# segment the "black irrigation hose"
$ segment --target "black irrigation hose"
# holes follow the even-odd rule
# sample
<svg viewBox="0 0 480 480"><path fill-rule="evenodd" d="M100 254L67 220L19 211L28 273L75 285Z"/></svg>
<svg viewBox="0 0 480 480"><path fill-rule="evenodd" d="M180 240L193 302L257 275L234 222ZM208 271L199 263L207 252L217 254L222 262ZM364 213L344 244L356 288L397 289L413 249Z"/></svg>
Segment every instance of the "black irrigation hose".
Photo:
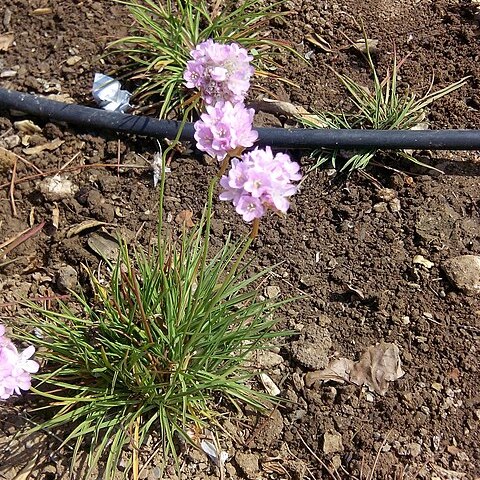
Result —
<svg viewBox="0 0 480 480"><path fill-rule="evenodd" d="M480 150L480 130L374 130L326 129L310 129L256 128L259 134L258 144L271 146L277 148L308 149L335 147L347 149L363 149L368 148L430 150ZM150 117L111 112L95 108L61 103L40 96L27 94L0 88L0 107L14 109L25 113L55 121L65 122L94 129L102 129L135 134L162 139L166 138L174 139L182 122L155 119ZM186 123L179 139L192 141L194 132L193 123Z"/></svg>

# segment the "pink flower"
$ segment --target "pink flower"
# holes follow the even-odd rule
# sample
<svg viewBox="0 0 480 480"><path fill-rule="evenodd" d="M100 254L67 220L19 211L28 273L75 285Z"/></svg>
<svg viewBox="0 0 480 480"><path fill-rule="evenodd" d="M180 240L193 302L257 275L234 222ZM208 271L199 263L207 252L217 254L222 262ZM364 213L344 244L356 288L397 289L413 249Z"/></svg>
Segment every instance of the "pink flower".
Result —
<svg viewBox="0 0 480 480"><path fill-rule="evenodd" d="M202 97L207 105L214 104L218 101L228 101L235 103L243 101L250 86L250 79L254 72L254 68L249 65L252 58L245 49L234 43L230 44L219 44L210 39L201 43L190 53L193 60L187 62L184 78L188 88L197 88L201 93Z"/></svg>
<svg viewBox="0 0 480 480"><path fill-rule="evenodd" d="M248 109L241 103L233 104L229 102L218 102L213 106L206 106L206 113L201 115L201 119L194 124L195 132L194 136L197 143L197 148L205 152L221 161L230 152L241 146L245 148L252 146L258 137L258 133L252 129L252 125L254 113L254 109Z"/></svg>
<svg viewBox="0 0 480 480"><path fill-rule="evenodd" d="M263 216L268 208L279 212L286 213L289 207L289 197L296 193L297 187L291 182L301 180L300 166L291 160L287 154L279 153L274 156L270 147L263 149L257 148L251 152L242 155L241 160L233 159L231 168L227 175L222 176L220 184L225 190L219 195L221 200L231 201L236 208L237 213L241 214L244 220L248 222Z"/></svg>
<svg viewBox="0 0 480 480"><path fill-rule="evenodd" d="M11 340L4 336L5 328L0 324L0 399L7 399L15 393L20 394L22 390L28 390L31 386L31 373L36 373L39 369L39 365L36 361L29 359L35 354L35 348L32 346L27 347L23 352L19 353L16 347Z"/></svg>

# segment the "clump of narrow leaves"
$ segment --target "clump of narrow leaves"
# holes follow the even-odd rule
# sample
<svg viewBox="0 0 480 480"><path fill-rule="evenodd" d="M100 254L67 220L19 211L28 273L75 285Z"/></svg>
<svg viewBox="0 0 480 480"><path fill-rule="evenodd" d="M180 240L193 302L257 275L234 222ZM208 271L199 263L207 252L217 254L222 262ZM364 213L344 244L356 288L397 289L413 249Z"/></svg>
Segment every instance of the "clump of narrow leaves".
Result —
<svg viewBox="0 0 480 480"><path fill-rule="evenodd" d="M248 358L252 351L264 347L274 338L287 333L271 331L275 321L272 314L279 305L259 298L255 286L265 271L248 276L245 256L251 240L233 243L229 240L213 255L210 247L209 234L210 210L191 232L186 232L175 242L167 235L159 236L158 244L147 252L139 250L132 254L122 243L118 260L111 268L110 279L106 284L90 272L94 295L93 300L80 293L74 303L62 303L58 311L48 310L32 305L32 313L20 338L38 346L37 359L43 364L33 391L47 400L45 408L53 411L50 418L37 427L54 431L67 426L64 444L75 444L72 469L82 449L89 449L87 478L95 468L102 468L106 479L112 478L122 455L128 457L127 472L152 430L162 439L165 456L172 454L176 458L175 442L180 438L191 441L187 432L214 422L218 407L214 407L214 401L224 405L239 402L261 409L267 396L250 388L249 382L256 373L248 366Z"/></svg>
<svg viewBox="0 0 480 480"><path fill-rule="evenodd" d="M287 43L270 38L268 34L268 24L273 18L287 14L275 10L283 1L267 6L259 7L259 0L247 0L234 7L231 2L216 1L212 3L205 0L135 0L129 1L117 0L127 6L134 20L134 34L112 43L112 53L126 55L129 60L125 66L126 75L140 86L133 92L138 103L160 102L159 117L166 118L171 114L181 117L186 104L196 100L185 87L183 75L190 57L190 53L197 45L210 39L223 43L235 42L250 52L257 75L279 78L272 73L275 68L274 53L283 50L292 50Z"/></svg>
<svg viewBox="0 0 480 480"><path fill-rule="evenodd" d="M399 66L395 56L391 71L381 80L376 69L367 41L365 37L365 55L373 80L372 88L367 88L346 75L342 75L334 72L336 76L345 88L353 105L353 110L347 113L321 112L300 118L301 122L310 127L315 128L356 129L400 130L418 128L425 121L426 109L435 101L449 94L463 86L469 77L465 78L434 92L428 91L422 98L417 98L414 93L408 91L400 92L397 87ZM340 170L345 171L352 171L358 169L364 169L376 155L379 149L371 148L359 151L346 160ZM335 168L340 153L340 149L321 149L314 151L310 156L316 160L312 170L327 162L331 162ZM433 168L421 162L409 152L404 150L394 152L400 157L412 162L429 168Z"/></svg>

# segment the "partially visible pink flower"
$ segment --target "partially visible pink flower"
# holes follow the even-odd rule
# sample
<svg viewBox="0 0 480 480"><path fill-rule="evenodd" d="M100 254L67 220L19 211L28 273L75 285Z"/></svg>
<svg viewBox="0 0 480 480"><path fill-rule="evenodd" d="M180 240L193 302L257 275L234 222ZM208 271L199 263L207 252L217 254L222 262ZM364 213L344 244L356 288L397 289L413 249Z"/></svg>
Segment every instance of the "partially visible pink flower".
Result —
<svg viewBox="0 0 480 480"><path fill-rule="evenodd" d="M36 373L39 369L39 364L30 358L35 354L35 348L32 346L27 347L23 352L19 353L16 347L11 340L4 336L5 330L2 324L0 327L0 399L7 399L15 393L20 394L22 390L28 390L31 386L31 373Z"/></svg>
<svg viewBox="0 0 480 480"><path fill-rule="evenodd" d="M235 43L227 44L218 43L210 39L199 44L190 53L193 60L187 62L184 78L188 88L197 88L200 92L207 105L214 104L218 101L230 101L234 103L243 101L250 86L250 79L254 72L254 68L250 66L250 62L253 58L246 50Z"/></svg>
<svg viewBox="0 0 480 480"><path fill-rule="evenodd" d="M206 106L206 113L202 114L200 119L194 124L195 132L194 136L197 143L197 148L222 161L228 153L240 147L247 148L252 146L258 137L258 133L252 129L254 110L245 108L244 103L233 104L229 102L218 102L213 106Z"/></svg>
<svg viewBox="0 0 480 480"><path fill-rule="evenodd" d="M224 189L219 198L223 200L232 201L236 209L237 213L241 214L244 220L249 222L264 215L268 208L285 214L290 206L289 197L296 193L298 187L291 182L301 180L300 166L291 160L287 154L279 153L274 156L270 146L263 149L256 149L242 155L241 160L234 159L228 175L221 176L220 184Z"/></svg>

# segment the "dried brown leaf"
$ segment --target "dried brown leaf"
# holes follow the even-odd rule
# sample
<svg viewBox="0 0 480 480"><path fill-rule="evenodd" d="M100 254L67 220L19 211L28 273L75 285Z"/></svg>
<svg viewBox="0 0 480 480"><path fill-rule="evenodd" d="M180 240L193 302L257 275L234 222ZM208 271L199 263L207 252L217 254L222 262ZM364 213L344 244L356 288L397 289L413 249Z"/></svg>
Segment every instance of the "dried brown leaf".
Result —
<svg viewBox="0 0 480 480"><path fill-rule="evenodd" d="M388 382L394 381L402 377L404 373L401 367L401 362L398 347L392 343L381 342L375 346L371 346L363 353L359 362L355 363L349 380L358 385L367 385L369 389L383 395L385 394L388 388Z"/></svg>
<svg viewBox="0 0 480 480"><path fill-rule="evenodd" d="M316 33L311 33L313 34L308 34L305 38L307 41L318 47L324 51L328 53L333 53L334 50L331 47L328 41L327 41L322 37Z"/></svg>
<svg viewBox="0 0 480 480"><path fill-rule="evenodd" d="M175 221L180 225L185 225L186 228L190 228L194 227L195 224L192 219L193 215L193 212L189 210L183 210L176 216Z"/></svg>
<svg viewBox="0 0 480 480"><path fill-rule="evenodd" d="M115 261L118 257L119 251L119 247L118 243L115 238L108 234L103 232L101 233L93 233L89 238L87 242L89 247L98 255L102 258L107 261Z"/></svg>
<svg viewBox="0 0 480 480"><path fill-rule="evenodd" d="M375 53L377 50L379 41L375 39L359 39L352 44L352 47L365 54L368 52Z"/></svg>
<svg viewBox="0 0 480 480"><path fill-rule="evenodd" d="M19 132L31 135L42 132L42 129L32 121L30 120L20 120L22 121L18 121L14 122L14 126Z"/></svg>
<svg viewBox="0 0 480 480"><path fill-rule="evenodd" d="M342 382L346 381L360 386L365 385L371 390L381 395L385 394L388 388L388 383L396 380L404 375L404 371L402 370L398 347L392 343L380 342L378 345L368 347L363 353L359 361L355 362L345 358L334 359L325 370L311 373L308 379L309 384L319 380Z"/></svg>
<svg viewBox="0 0 480 480"><path fill-rule="evenodd" d="M10 32L0 35L0 51L7 51L13 43L14 41L14 34Z"/></svg>
<svg viewBox="0 0 480 480"><path fill-rule="evenodd" d="M66 236L67 238L71 238L73 236L78 235L84 231L90 229L95 228L101 226L107 225L107 223L105 222L100 221L91 219L83 221L79 224L73 226L67 231Z"/></svg>
<svg viewBox="0 0 480 480"><path fill-rule="evenodd" d="M307 120L308 121L319 128L325 128L327 125L316 115L311 113L301 106L295 105L289 102L275 100L267 98L262 98L264 99L252 102L250 104L255 110L276 115L283 115L297 119Z"/></svg>

